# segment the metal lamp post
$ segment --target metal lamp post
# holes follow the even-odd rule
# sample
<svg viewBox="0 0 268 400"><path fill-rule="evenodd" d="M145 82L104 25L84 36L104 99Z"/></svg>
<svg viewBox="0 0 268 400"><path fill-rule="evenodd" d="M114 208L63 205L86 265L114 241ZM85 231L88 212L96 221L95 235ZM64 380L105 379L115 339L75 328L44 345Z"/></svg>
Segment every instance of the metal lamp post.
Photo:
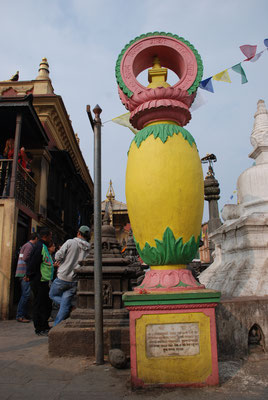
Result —
<svg viewBox="0 0 268 400"><path fill-rule="evenodd" d="M103 310L102 287L102 256L101 233L101 122L100 115L102 110L98 104L93 110L95 117L93 120L89 104L86 109L94 134L94 288L95 296L94 294L95 310L95 352L96 364L103 364L104 362L103 328Z"/></svg>

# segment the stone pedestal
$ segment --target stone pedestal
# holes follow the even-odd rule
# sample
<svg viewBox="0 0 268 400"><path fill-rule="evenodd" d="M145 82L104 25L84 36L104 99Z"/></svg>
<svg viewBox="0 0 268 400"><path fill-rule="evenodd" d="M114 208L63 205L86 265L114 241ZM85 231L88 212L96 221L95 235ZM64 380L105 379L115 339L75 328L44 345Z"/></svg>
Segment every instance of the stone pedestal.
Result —
<svg viewBox="0 0 268 400"><path fill-rule="evenodd" d="M158 293L140 294L133 292L129 292L123 295L123 301L130 314L131 376L132 386L136 388L140 387L157 386L171 387L176 386L193 386L197 387L209 385L217 385L219 381L218 370L216 335L215 316L215 308L220 298L220 293L212 290L200 289L169 293Z"/></svg>

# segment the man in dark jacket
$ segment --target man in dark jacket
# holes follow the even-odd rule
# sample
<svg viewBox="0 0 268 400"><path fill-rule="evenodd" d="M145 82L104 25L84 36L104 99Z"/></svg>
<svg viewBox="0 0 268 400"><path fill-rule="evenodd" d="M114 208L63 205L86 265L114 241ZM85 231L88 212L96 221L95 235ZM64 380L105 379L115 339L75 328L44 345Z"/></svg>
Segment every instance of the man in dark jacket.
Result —
<svg viewBox="0 0 268 400"><path fill-rule="evenodd" d="M51 313L52 303L49 297L49 282L53 276L53 262L47 248L52 239L52 232L47 228L42 228L40 231L40 236L41 238L37 243L27 267L26 275L30 282L32 291L34 296L33 309L33 321L36 335L47 336L50 328L48 322Z"/></svg>

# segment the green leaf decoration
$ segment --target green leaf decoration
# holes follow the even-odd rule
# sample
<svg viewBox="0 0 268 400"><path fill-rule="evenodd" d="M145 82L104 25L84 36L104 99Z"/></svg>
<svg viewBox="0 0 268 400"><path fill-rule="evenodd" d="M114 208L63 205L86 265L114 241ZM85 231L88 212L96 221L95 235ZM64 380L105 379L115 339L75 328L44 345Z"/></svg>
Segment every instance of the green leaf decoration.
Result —
<svg viewBox="0 0 268 400"><path fill-rule="evenodd" d="M195 255L199 245L201 234L199 236L196 242L193 234L189 241L183 244L183 240L182 237L175 239L174 235L171 229L167 227L163 235L163 240L155 239L156 247L150 246L147 241L143 249L141 249L139 244L134 238L136 246L140 256L145 263L152 266L155 265L159 266L162 265L167 265L186 264L192 261Z"/></svg>
<svg viewBox="0 0 268 400"><path fill-rule="evenodd" d="M116 64L115 69L115 73L118 85L125 94L130 98L134 94L125 84L121 75L120 67L122 59L127 49L134 43L146 37L155 36L163 36L172 37L182 42L189 47L194 54L197 62L197 74L195 80L191 86L187 91L189 95L193 93L198 89L200 81L202 80L203 72L203 65L202 60L198 52L190 42L179 36L171 33L159 32L150 32L146 34L143 34L130 41L123 49L119 55Z"/></svg>
<svg viewBox="0 0 268 400"><path fill-rule="evenodd" d="M189 131L188 131L184 128L177 125L169 124L159 124L155 125L152 125L144 128L137 133L131 143L131 145L134 141L139 149L141 143L147 139L150 135L153 135L155 139L158 138L164 143L167 141L168 137L172 137L174 134L179 135L177 134L181 134L186 141L192 146L194 142L194 144L196 144L194 139L190 133Z"/></svg>

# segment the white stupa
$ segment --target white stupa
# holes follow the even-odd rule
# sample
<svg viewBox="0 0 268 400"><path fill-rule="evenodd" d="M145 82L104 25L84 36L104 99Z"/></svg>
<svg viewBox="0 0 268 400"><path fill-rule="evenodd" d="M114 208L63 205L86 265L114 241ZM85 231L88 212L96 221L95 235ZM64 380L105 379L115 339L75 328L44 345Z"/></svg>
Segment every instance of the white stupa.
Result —
<svg viewBox="0 0 268 400"><path fill-rule="evenodd" d="M210 289L220 290L223 297L268 296L268 170L268 113L263 100L259 100L254 118L255 118L251 139L253 150L248 156L255 160L255 165L244 171L238 179L237 185L238 205L225 205L222 214L225 223L209 236L215 244L214 262L199 277L201 283Z"/></svg>

